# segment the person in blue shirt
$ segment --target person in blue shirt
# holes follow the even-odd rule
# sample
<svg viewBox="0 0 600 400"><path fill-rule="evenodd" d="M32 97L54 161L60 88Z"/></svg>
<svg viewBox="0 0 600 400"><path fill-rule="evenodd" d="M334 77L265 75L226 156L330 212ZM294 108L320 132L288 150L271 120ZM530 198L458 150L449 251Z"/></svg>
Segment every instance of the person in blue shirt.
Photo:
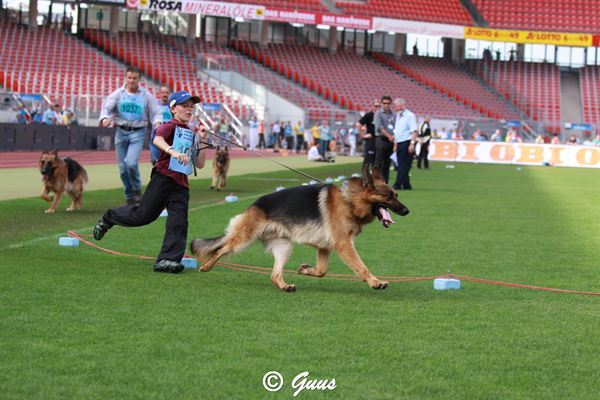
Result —
<svg viewBox="0 0 600 400"><path fill-rule="evenodd" d="M323 158L326 159L329 148L330 141L332 140L331 133L331 129L327 121L323 119L321 127L320 125L319 128L320 133L319 152Z"/></svg>
<svg viewBox="0 0 600 400"><path fill-rule="evenodd" d="M292 151L293 149L294 138L292 124L291 126L291 121L288 121L285 126L284 129L285 138L286 142L286 147L288 151Z"/></svg>
<svg viewBox="0 0 600 400"><path fill-rule="evenodd" d="M393 127L394 141L394 145L393 149L396 154L397 160L397 174L395 183L392 187L396 190L412 190L409 173L412 165L418 133L418 127L415 114L406 109L406 103L404 99L399 98L393 101L394 107L395 122Z"/></svg>
<svg viewBox="0 0 600 400"><path fill-rule="evenodd" d="M43 114L42 121L43 124L48 125L56 125L58 124L57 115L60 114L60 105L58 104L54 104L53 106L48 108Z"/></svg>
<svg viewBox="0 0 600 400"><path fill-rule="evenodd" d="M117 127L115 138L115 145L121 180L123 184L127 204L131 205L140 204L142 183L138 165L149 123L155 130L162 124L162 111L153 95L139 85L141 77L141 71L134 67L128 67L126 71L126 84L112 93L103 102L99 120L101 127Z"/></svg>
<svg viewBox="0 0 600 400"><path fill-rule="evenodd" d="M168 103L169 97L171 93L168 87L164 86L160 88L159 93L158 104L162 111L162 119L163 123L165 123L172 120L172 114ZM157 130L153 129L151 135L149 147L150 147L151 157L151 161L154 166L160 154L160 150L154 145L153 141Z"/></svg>

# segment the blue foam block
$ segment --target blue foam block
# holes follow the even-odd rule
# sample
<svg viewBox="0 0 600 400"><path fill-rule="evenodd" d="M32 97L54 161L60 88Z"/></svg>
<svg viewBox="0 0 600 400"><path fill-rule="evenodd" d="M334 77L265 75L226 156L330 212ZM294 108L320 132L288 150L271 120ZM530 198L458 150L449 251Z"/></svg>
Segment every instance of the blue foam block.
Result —
<svg viewBox="0 0 600 400"><path fill-rule="evenodd" d="M437 290L443 290L460 289L461 285L460 280L456 279L444 278L438 278L434 279L434 289Z"/></svg>
<svg viewBox="0 0 600 400"><path fill-rule="evenodd" d="M198 266L198 262L196 259L192 258L183 258L181 262L182 265L187 269L196 269Z"/></svg>
<svg viewBox="0 0 600 400"><path fill-rule="evenodd" d="M160 217L167 217L168 215L168 213L166 209L164 209L159 216Z"/></svg>
<svg viewBox="0 0 600 400"><path fill-rule="evenodd" d="M75 247L79 246L79 240L75 238L71 237L60 237L59 240L59 246Z"/></svg>

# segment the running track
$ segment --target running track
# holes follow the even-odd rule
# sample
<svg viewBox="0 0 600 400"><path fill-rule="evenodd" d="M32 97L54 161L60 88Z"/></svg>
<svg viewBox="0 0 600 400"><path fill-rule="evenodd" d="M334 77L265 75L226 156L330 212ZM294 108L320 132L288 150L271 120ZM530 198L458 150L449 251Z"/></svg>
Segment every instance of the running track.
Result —
<svg viewBox="0 0 600 400"><path fill-rule="evenodd" d="M59 151L59 156L67 157L71 157L83 165L116 164L116 156L114 151L104 151L91 150L87 151ZM0 153L0 168L37 168L39 159L42 151L36 152L4 152ZM241 149L230 149L231 155L236 158L247 157L256 157L249 151L245 151ZM141 154L140 162L150 162L150 152L146 150ZM276 158L279 154L268 150L259 151L262 155ZM209 150L207 156L207 160L211 160L214 156L214 150Z"/></svg>

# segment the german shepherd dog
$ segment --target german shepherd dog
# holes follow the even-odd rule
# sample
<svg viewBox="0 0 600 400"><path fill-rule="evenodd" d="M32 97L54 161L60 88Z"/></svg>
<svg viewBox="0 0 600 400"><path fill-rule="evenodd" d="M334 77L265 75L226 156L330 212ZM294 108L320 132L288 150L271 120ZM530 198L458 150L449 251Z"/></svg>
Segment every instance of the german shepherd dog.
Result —
<svg viewBox="0 0 600 400"><path fill-rule="evenodd" d="M215 188L219 191L226 186L226 180L229 167L230 163L230 158L229 153L227 147L222 148L218 145L216 151L213 161L213 176L212 183L210 187L211 189Z"/></svg>
<svg viewBox="0 0 600 400"><path fill-rule="evenodd" d="M225 235L210 239L195 239L190 243L191 253L208 260L198 269L203 272L209 271L221 257L231 252L239 252L256 240L260 240L274 257L274 264L271 280L281 291L292 292L296 290L296 286L283 281L283 268L292 252L292 242L314 246L317 250L316 267L303 263L298 270L299 274L321 277L326 275L330 253L335 250L350 269L373 289L386 289L389 283L378 279L371 273L358 254L354 246L354 239L361 231L363 226L371 222L377 217L386 229L393 223L388 209L403 217L410 212L407 207L398 201L396 192L384 182L377 167L370 173L367 165L363 170L363 178L351 178L343 188L327 184L295 187L262 196L244 212L231 219Z"/></svg>
<svg viewBox="0 0 600 400"><path fill-rule="evenodd" d="M52 204L44 213L54 213L65 190L71 199L71 204L65 211L81 210L82 206L82 201L84 186L88 179L86 170L76 161L68 157L60 158L56 150L52 151L44 150L38 163L40 171L43 177L44 189L41 197ZM53 197L48 194L53 191L56 195Z"/></svg>

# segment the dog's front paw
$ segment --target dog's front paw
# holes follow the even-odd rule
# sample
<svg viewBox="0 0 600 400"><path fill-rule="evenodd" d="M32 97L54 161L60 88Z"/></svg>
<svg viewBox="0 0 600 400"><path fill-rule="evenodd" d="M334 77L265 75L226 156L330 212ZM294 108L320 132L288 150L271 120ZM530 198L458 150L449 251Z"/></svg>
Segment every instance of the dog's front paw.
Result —
<svg viewBox="0 0 600 400"><path fill-rule="evenodd" d="M290 293L296 291L296 286L292 284L293 285L286 285L282 287L281 288L282 291Z"/></svg>
<svg viewBox="0 0 600 400"><path fill-rule="evenodd" d="M45 210L46 215L47 214L51 213L55 213L55 210L53 209L49 209Z"/></svg>
<svg viewBox="0 0 600 400"><path fill-rule="evenodd" d="M207 272L211 270L212 268L212 266L202 265L204 266L200 266L198 269L199 272Z"/></svg>
<svg viewBox="0 0 600 400"><path fill-rule="evenodd" d="M74 211L77 209L70 207L69 207L64 210L68 212L72 211Z"/></svg>
<svg viewBox="0 0 600 400"><path fill-rule="evenodd" d="M370 287L377 290L381 290L385 289L389 286L389 282L377 280L370 283Z"/></svg>

